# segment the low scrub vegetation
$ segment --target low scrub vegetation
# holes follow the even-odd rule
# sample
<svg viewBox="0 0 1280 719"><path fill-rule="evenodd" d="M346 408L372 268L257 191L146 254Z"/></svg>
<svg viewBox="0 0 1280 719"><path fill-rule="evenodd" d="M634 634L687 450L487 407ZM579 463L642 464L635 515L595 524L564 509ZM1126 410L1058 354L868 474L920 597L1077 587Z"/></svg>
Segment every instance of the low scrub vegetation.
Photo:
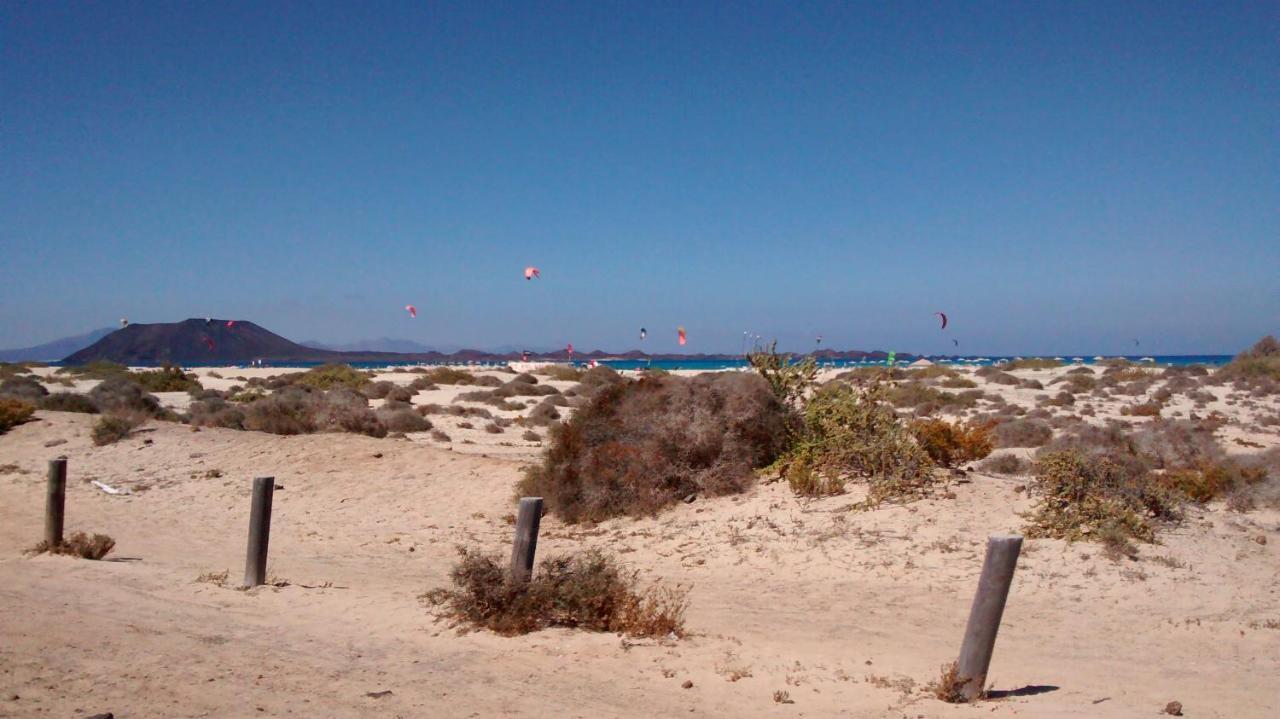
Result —
<svg viewBox="0 0 1280 719"><path fill-rule="evenodd" d="M994 428L996 444L999 448L1019 447L1039 447L1049 442L1053 435L1053 430L1046 422L1034 419L1015 419L1001 422Z"/></svg>
<svg viewBox="0 0 1280 719"><path fill-rule="evenodd" d="M0 383L0 397L23 400L34 404L49 393L42 384L32 377L22 376L7 378Z"/></svg>
<svg viewBox="0 0 1280 719"><path fill-rule="evenodd" d="M65 538L60 545L53 547L43 540L28 551L33 554L45 553L74 556L91 560L99 560L106 556L115 547L115 540L107 535L94 533L91 537L83 532L76 532Z"/></svg>
<svg viewBox="0 0 1280 719"><path fill-rule="evenodd" d="M1025 358L1021 359L1014 359L1002 364L1002 368L1009 371L1018 370L1031 370L1052 369L1062 367L1063 365L1062 361L1049 358Z"/></svg>
<svg viewBox="0 0 1280 719"><path fill-rule="evenodd" d="M562 381L580 381L582 372L572 366L551 364L540 368L534 373L548 377L553 380Z"/></svg>
<svg viewBox="0 0 1280 719"><path fill-rule="evenodd" d="M1030 463L1015 454L1001 454L988 458L979 465L980 469L985 472L1004 475L1017 475L1026 473L1030 467Z"/></svg>
<svg viewBox="0 0 1280 719"><path fill-rule="evenodd" d="M1048 452L1037 459L1035 476L1028 489L1038 500L1029 517L1028 536L1073 540L1096 539L1107 533L1116 533L1146 542L1154 541L1155 531L1151 519L1177 519L1180 515L1178 498L1157 483L1150 481L1147 472L1103 454L1086 455L1076 451Z"/></svg>
<svg viewBox="0 0 1280 719"><path fill-rule="evenodd" d="M749 364L768 384L770 389L780 402L788 406L796 406L812 386L817 374L817 362L812 356L795 362L789 355L776 353L776 339L767 350L749 353L747 357Z"/></svg>
<svg viewBox="0 0 1280 719"><path fill-rule="evenodd" d="M200 391L202 387L195 375L184 373L180 368L167 364L159 369L146 371L128 372L126 376L143 389L150 392L183 392Z"/></svg>
<svg viewBox="0 0 1280 719"><path fill-rule="evenodd" d="M99 412L98 406L87 395L71 392L56 392L41 398L39 405L42 410L95 414Z"/></svg>
<svg viewBox="0 0 1280 719"><path fill-rule="evenodd" d="M542 462L529 468L519 486L523 496L544 496L548 510L568 522L597 521L620 515L650 515L690 494L720 495L741 492L753 481L753 469L769 465L786 446L791 415L764 380L754 374L704 374L689 378L675 376L647 377L634 381L604 379L594 397L567 422L553 426ZM601 367L583 374L584 385Z"/></svg>
<svg viewBox="0 0 1280 719"><path fill-rule="evenodd" d="M991 424L969 424L953 423L936 419L925 419L912 422L910 428L917 441L936 465L949 468L954 467L962 463L984 459L991 453L994 447Z"/></svg>
<svg viewBox="0 0 1280 719"><path fill-rule="evenodd" d="M357 390L371 382L372 373L358 370L346 364L326 364L314 368L295 376L294 384L321 390L327 390L340 387L352 390Z"/></svg>
<svg viewBox="0 0 1280 719"><path fill-rule="evenodd" d="M883 396L883 388L878 382L858 388L841 382L823 386L808 400L803 411L803 423L795 441L778 464L782 474L796 491L802 494L831 494L843 491L845 482L851 479L868 482L867 505L872 506L885 501L900 501L928 495L936 482L929 457Z"/></svg>
<svg viewBox="0 0 1280 719"><path fill-rule="evenodd" d="M1272 395L1280 390L1280 342L1273 336L1266 336L1248 350L1239 354L1229 363L1214 373L1213 378L1217 382L1228 381L1236 382L1237 386L1257 387Z"/></svg>
<svg viewBox="0 0 1280 719"><path fill-rule="evenodd" d="M142 414L153 417L160 417L166 414L156 398L126 376L114 376L102 381L88 393L89 399L104 413Z"/></svg>
<svg viewBox="0 0 1280 719"><path fill-rule="evenodd" d="M114 443L129 436L134 430L145 422L148 416L144 414L135 412L119 412L100 417L94 424L91 431L91 439L95 445L102 446Z"/></svg>
<svg viewBox="0 0 1280 719"><path fill-rule="evenodd" d="M36 409L34 405L23 400L8 398L0 398L0 434L28 420Z"/></svg>
<svg viewBox="0 0 1280 719"><path fill-rule="evenodd" d="M683 636L684 616L687 607L687 591L682 588L657 585L641 589L636 573L624 570L615 559L597 550L587 550L576 554L553 557L543 561L529 582L514 582L500 559L467 549L460 549L461 559L450 572L455 589L438 589L427 593L426 600L443 607L454 620L509 636L528 633L549 627L564 627L606 632L615 632L635 637Z"/></svg>
<svg viewBox="0 0 1280 719"><path fill-rule="evenodd" d="M468 372L448 367L441 366L428 369L423 372L423 377L433 384L440 385L470 385L476 383L476 377Z"/></svg>

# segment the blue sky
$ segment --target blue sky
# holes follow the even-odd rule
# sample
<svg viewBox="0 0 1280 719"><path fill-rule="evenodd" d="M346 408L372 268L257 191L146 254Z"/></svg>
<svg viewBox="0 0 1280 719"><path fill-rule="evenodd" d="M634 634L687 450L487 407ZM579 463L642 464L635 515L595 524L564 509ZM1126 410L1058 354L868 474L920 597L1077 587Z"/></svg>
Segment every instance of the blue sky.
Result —
<svg viewBox="0 0 1280 719"><path fill-rule="evenodd" d="M1149 353L1233 352L1280 327L1280 14L1276 3L314 3L4 3L0 15L0 347L32 344L117 322L173 321L194 316L250 319L293 339L341 341L385 335L442 344L631 349L644 325L650 351L675 351L675 327L689 329L689 351L738 351L744 330L779 339L782 347L807 350L820 332L825 346L937 353L952 347L976 354L1111 353L1129 350L1135 337ZM527 263L543 268L540 282L521 279ZM951 314L949 331L938 331L936 310Z"/></svg>

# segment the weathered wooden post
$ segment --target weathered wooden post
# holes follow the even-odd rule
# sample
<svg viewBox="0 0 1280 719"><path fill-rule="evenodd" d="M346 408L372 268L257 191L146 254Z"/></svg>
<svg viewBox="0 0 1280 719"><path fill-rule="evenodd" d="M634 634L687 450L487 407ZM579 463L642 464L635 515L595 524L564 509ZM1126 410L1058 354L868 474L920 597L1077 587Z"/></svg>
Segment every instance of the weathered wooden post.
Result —
<svg viewBox="0 0 1280 719"><path fill-rule="evenodd" d="M963 683L960 693L969 701L974 701L982 696L997 634L1023 539L1021 535L990 535L987 551L978 587L970 613L957 665L957 675Z"/></svg>
<svg viewBox="0 0 1280 719"><path fill-rule="evenodd" d="M256 477L253 482L251 512L247 550L246 568L243 586L249 588L263 584L266 579L266 571L272 502L274 487L274 477Z"/></svg>
<svg viewBox="0 0 1280 719"><path fill-rule="evenodd" d="M527 582L532 575L538 534L543 505L543 497L525 497L520 500L511 559L511 576L514 582Z"/></svg>
<svg viewBox="0 0 1280 719"><path fill-rule="evenodd" d="M53 551L62 544L63 540L65 509L65 493L67 460L64 456L48 461L48 476L46 497L45 542L49 552Z"/></svg>

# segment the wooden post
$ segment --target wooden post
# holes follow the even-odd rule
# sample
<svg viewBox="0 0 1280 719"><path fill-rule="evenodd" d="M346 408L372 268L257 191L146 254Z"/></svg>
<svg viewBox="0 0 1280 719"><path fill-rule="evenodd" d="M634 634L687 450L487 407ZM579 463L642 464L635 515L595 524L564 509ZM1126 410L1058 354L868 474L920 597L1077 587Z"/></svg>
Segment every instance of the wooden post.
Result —
<svg viewBox="0 0 1280 719"><path fill-rule="evenodd" d="M249 588L263 584L266 579L266 571L272 502L274 487L274 477L256 477L253 482L251 512L247 550L246 568L243 586Z"/></svg>
<svg viewBox="0 0 1280 719"><path fill-rule="evenodd" d="M543 505L543 497L525 497L520 500L511 559L511 576L514 582L527 582L532 575L538 534Z"/></svg>
<svg viewBox="0 0 1280 719"><path fill-rule="evenodd" d="M1021 535L990 535L985 560L966 629L957 666L957 675L964 683L960 692L969 701L977 700L982 696L997 634L1023 539Z"/></svg>
<svg viewBox="0 0 1280 719"><path fill-rule="evenodd" d="M64 456L48 462L48 477L46 497L45 542L50 553L62 544L63 540L65 509L65 492L67 460Z"/></svg>

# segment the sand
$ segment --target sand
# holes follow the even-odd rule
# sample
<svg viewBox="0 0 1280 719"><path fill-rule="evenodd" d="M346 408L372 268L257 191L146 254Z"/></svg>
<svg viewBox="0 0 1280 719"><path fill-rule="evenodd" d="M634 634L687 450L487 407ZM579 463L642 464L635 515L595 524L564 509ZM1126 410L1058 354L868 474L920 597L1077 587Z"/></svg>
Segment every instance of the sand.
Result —
<svg viewBox="0 0 1280 719"><path fill-rule="evenodd" d="M797 498L781 483L762 483L746 495L685 503L658 517L575 528L545 517L538 547L540 557L589 545L609 549L643 577L691 587L687 639L645 640L559 629L513 638L455 628L419 597L445 584L459 544L509 552L514 483L538 447L501 445L507 438L451 429L453 449L434 441L331 434L291 437L154 422L118 444L95 448L89 440L90 416L45 411L0 438L0 717L69 717L111 711L118 717L612 716L1125 717L1156 715L1176 699L1189 717L1270 717L1280 712L1280 512L1232 513L1219 504L1190 509L1186 522L1141 549L1141 561L1103 559L1096 545L1027 539L997 644L989 681L1004 696L971 706L944 705L923 689L957 653L988 534L1018 530L1030 502L1019 489L1026 479L971 472L947 498L862 512L847 511L858 494L809 501ZM22 554L41 537L46 461L60 453L68 457L67 531L107 532L118 542L107 562ZM280 586L234 589L243 572L251 478L277 477L268 571ZM1256 413L1276 412L1274 397L1248 408L1220 387L1221 411L1241 420L1226 429L1268 447L1280 445L1280 432L1248 424ZM983 384L982 389L1026 401L1046 392ZM413 400L445 404L460 388L441 388ZM132 490L128 496L107 496L89 480ZM226 570L226 587L198 578ZM1060 370L1014 373L1044 380ZM225 376L262 370L219 370Z"/></svg>

